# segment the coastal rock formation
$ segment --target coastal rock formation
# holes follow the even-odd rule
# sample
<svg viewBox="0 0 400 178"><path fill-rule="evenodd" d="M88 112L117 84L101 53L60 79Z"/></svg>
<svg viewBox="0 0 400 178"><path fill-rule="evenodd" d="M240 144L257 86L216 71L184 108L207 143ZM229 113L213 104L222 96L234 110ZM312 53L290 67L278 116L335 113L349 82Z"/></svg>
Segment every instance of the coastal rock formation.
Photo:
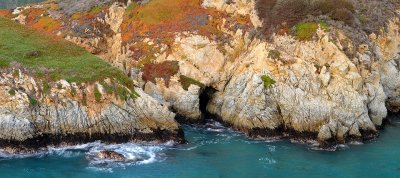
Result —
<svg viewBox="0 0 400 178"><path fill-rule="evenodd" d="M101 159L108 159L116 161L122 161L126 159L123 155L114 151L102 150L104 151L100 151L97 156Z"/></svg>
<svg viewBox="0 0 400 178"><path fill-rule="evenodd" d="M138 96L131 95L126 101L117 97L111 93L107 93L102 85L98 83L90 85L79 85L61 80L55 83L43 84L28 75L23 73L22 70L14 69L14 73L19 73L18 76L12 75L11 71L2 71L0 78L0 127L2 131L0 132L1 146L12 146L30 149L50 145L82 143L98 140L114 143L133 141L165 141L174 140L178 142L183 142L183 137L180 128L176 121L174 120L175 114L146 94L141 89L136 88ZM93 92L95 87L99 88L101 98L96 97Z"/></svg>
<svg viewBox="0 0 400 178"><path fill-rule="evenodd" d="M132 128L146 133L153 129L178 130L178 124L173 120L174 112L189 122L202 122L200 96L208 89L213 89L214 93L208 94L206 111L225 123L254 137L284 136L317 139L321 144L332 143L343 143L353 139L359 140L375 137L389 111L397 113L400 109L400 64L399 3L391 1L367 1L360 3L350 0L337 4L332 1L316 1L312 4L304 4L306 8L296 9L296 1L285 0L269 1L275 3L265 3L261 0L233 0L229 1L215 0L179 0L172 2L163 0L119 2L104 1L104 5L94 10L58 11L61 17L49 16L64 25L49 32L65 38L83 47L121 69L135 81L140 98L121 103L117 106L109 103L94 112L80 108L77 104L62 104L54 108L50 106L37 110L46 113L46 118L36 113L34 119L26 114L27 102L14 103L16 110L8 111L14 115L1 117L1 127L11 123L17 126L12 128L2 137L11 139L15 137L32 138L38 131L54 133L83 132L89 128L95 133L131 133ZM56 117L54 113L66 113L64 119L72 113L84 113L73 117L71 122L56 122L52 127L35 125L45 122L47 117ZM40 15L34 18L19 10L14 19L35 28ZM35 7L27 7L24 11L36 8L48 13L53 4L49 2ZM128 118L137 118L127 121L114 114L131 110L137 111ZM112 128L101 124L104 119L111 123L116 122ZM79 122L95 124L95 128L87 127ZM151 120L144 119L151 114ZM93 118L90 122L84 118ZM366 14L365 9L371 13Z"/></svg>

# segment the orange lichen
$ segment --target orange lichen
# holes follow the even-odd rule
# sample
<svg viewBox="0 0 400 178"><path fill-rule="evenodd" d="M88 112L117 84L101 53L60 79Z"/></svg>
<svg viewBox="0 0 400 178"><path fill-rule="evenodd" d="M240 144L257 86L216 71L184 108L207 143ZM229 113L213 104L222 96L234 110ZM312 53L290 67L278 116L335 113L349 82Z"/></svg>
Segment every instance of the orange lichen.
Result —
<svg viewBox="0 0 400 178"><path fill-rule="evenodd" d="M0 17L7 17L11 15L11 11L9 10L0 10Z"/></svg>
<svg viewBox="0 0 400 178"><path fill-rule="evenodd" d="M47 32L54 32L59 29L60 29L61 25L62 24L58 21L50 17L46 16L42 17L36 23L31 26L36 29L43 30Z"/></svg>
<svg viewBox="0 0 400 178"><path fill-rule="evenodd" d="M216 11L205 9L201 7L201 0L177 0L173 1L165 0L153 0L148 3L143 5L139 5L135 4L128 7L124 19L122 26L121 24L123 42L128 42L137 36L144 37L142 36L153 38L169 38L174 36L176 32L191 31L210 31L208 25L210 25L208 17L214 14L218 15ZM207 29L200 30L205 27Z"/></svg>

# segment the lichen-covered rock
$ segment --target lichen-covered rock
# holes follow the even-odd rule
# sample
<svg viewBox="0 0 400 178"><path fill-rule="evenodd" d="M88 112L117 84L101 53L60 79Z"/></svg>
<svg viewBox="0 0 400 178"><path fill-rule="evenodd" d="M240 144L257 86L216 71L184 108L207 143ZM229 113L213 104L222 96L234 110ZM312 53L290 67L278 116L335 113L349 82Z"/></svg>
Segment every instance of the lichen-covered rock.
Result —
<svg viewBox="0 0 400 178"><path fill-rule="evenodd" d="M90 141L101 140L108 142L123 142L139 140L150 141L164 141L173 140L179 142L183 141L183 137L179 125L174 119L175 114L171 112L167 108L145 93L139 88L135 89L140 97L123 100L114 95L103 92L104 89L100 89L103 100L100 101L94 97L93 90L95 86L87 85L83 88L77 88L75 84L70 84L65 81L60 81L56 84L50 85L49 93L39 92L38 88L43 88L32 78L27 75L20 73L20 77L15 78L10 74L3 72L0 77L0 139L1 146L11 146L33 148L41 147L49 144L74 143L81 143Z"/></svg>

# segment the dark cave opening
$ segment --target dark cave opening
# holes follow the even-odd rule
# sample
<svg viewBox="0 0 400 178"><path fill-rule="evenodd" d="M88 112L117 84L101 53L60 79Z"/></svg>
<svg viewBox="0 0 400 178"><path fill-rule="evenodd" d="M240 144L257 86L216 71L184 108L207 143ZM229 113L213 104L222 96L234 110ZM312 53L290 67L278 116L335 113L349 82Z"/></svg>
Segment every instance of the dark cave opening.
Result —
<svg viewBox="0 0 400 178"><path fill-rule="evenodd" d="M205 87L200 94L199 97L200 110L202 114L202 120L209 118L210 114L207 110L207 106L211 99L214 94L217 90L211 87Z"/></svg>

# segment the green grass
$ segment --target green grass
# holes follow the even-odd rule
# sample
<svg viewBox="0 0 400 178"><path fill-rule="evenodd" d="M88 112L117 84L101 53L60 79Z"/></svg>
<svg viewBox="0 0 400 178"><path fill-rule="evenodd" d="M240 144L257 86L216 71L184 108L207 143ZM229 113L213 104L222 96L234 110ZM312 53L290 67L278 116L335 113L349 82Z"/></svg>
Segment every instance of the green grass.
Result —
<svg viewBox="0 0 400 178"><path fill-rule="evenodd" d="M266 75L262 75L261 78L264 84L264 88L267 89L276 83L276 81L271 78L270 77Z"/></svg>
<svg viewBox="0 0 400 178"><path fill-rule="evenodd" d="M21 25L4 18L0 17L0 68L8 68L12 62L17 62L23 65L23 67L33 71L35 77L49 82L64 79L69 82L84 83L89 83L97 81L102 81L106 78L112 78L133 91L133 83L123 72L81 48L73 44L62 39L58 39L25 27Z"/></svg>
<svg viewBox="0 0 400 178"><path fill-rule="evenodd" d="M295 34L298 39L304 41L309 40L313 39L312 38L315 34L316 33L319 26L320 25L323 30L327 30L329 29L329 25L327 23L323 22L318 23L312 22L301 22L295 25Z"/></svg>

